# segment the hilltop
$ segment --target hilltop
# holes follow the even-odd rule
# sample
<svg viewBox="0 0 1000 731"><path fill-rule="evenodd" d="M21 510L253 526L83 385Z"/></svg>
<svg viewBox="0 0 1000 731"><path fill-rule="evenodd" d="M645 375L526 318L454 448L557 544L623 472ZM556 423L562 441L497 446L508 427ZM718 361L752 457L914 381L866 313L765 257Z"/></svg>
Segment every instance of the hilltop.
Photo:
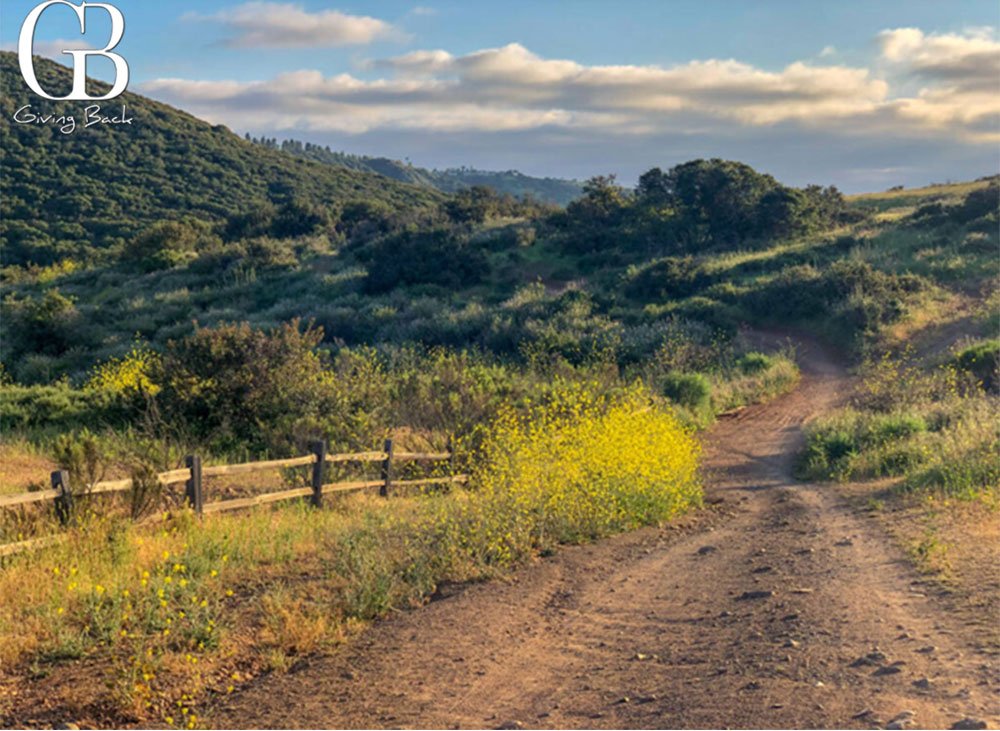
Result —
<svg viewBox="0 0 1000 731"><path fill-rule="evenodd" d="M247 142L222 126L213 126L186 113L137 94L128 93L104 105L106 114L120 114L123 104L133 124L117 126L99 124L84 129L84 103L46 102L26 89L14 53L0 52L0 165L5 173L0 180L0 235L4 239L3 264L49 264L69 258L90 260L114 249L152 222L186 217L216 223L235 213L293 201L310 205L341 206L356 201L380 202L397 210L419 209L442 199L434 189L403 184L373 173L311 162ZM35 63L40 84L54 94L65 93L71 83L71 70L50 60L37 57ZM29 103L35 115L74 116L75 131L66 135L54 124L18 124L12 120L16 111ZM107 89L106 85L91 80L90 89Z"/></svg>

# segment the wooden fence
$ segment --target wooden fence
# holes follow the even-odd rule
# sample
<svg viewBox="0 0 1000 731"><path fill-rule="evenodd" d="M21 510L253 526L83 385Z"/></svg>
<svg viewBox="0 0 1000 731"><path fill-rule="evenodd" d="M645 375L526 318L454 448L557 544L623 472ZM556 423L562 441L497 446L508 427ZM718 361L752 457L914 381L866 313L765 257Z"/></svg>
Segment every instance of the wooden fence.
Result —
<svg viewBox="0 0 1000 731"><path fill-rule="evenodd" d="M393 480L393 470L395 463L410 461L448 461L454 466L454 452L431 453L401 452L394 451L393 440L387 439L383 451L340 454L328 454L326 442L312 442L310 454L292 458L227 465L203 466L199 455L190 455L185 459L186 468L156 474L160 486L185 483L185 502L199 515L242 509L299 498L308 498L314 507L321 507L324 495L378 488L381 496L387 499L393 487L412 487L439 484L465 484L469 476L462 474L417 479ZM238 475L268 470L312 466L310 486L206 503L204 503L203 477ZM0 509L9 509L37 503L52 502L57 517L64 526L72 522L73 500L99 494L125 492L133 489L133 479L126 479L98 482L75 494L71 490L68 473L63 469L51 473L51 489L10 495L0 495ZM334 463L366 463L381 462L381 472L379 480L326 483L326 465ZM51 544L63 539L62 533L0 546L0 558Z"/></svg>

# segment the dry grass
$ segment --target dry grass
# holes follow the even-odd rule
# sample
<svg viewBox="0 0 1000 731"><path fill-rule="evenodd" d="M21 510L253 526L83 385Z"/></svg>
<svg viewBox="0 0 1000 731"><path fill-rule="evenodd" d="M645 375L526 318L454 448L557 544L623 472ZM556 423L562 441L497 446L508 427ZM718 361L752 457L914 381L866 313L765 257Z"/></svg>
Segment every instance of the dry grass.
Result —
<svg viewBox="0 0 1000 731"><path fill-rule="evenodd" d="M41 454L28 443L23 441L0 441L0 494L8 494L26 492L37 487L47 488L50 473L57 468L56 464L49 458Z"/></svg>
<svg viewBox="0 0 1000 731"><path fill-rule="evenodd" d="M933 185L920 188L910 188L872 193L857 194L845 196L848 201L863 204L869 202L897 202L906 206L911 199L932 198L960 198L975 190L986 187L990 181L974 181L961 183Z"/></svg>

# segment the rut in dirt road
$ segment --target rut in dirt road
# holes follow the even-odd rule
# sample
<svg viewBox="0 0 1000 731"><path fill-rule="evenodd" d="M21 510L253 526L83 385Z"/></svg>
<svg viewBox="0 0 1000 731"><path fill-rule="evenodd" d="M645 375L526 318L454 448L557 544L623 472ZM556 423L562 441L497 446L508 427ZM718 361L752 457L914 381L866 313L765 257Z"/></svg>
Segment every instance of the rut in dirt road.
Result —
<svg viewBox="0 0 1000 731"><path fill-rule="evenodd" d="M800 353L804 378L795 392L721 422L706 435L709 508L670 527L643 530L589 546L569 548L518 573L511 581L477 585L381 623L362 637L288 675L267 677L212 712L212 722L229 727L587 727L591 728L698 727L946 727L969 717L998 724L1000 683L995 658L976 646L975 630L946 612L875 525L840 502L833 487L800 484L792 478L792 457L800 444L803 421L832 407L845 389L844 373L819 346L812 344Z"/></svg>

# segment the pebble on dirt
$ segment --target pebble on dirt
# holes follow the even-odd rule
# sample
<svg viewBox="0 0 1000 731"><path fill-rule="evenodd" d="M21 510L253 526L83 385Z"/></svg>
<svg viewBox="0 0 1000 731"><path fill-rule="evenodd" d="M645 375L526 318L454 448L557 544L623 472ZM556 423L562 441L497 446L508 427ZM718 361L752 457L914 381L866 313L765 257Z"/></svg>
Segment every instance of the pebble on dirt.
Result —
<svg viewBox="0 0 1000 731"><path fill-rule="evenodd" d="M738 601L753 600L769 598L774 596L774 592L770 590L762 590L760 591L746 591L737 598Z"/></svg>
<svg viewBox="0 0 1000 731"><path fill-rule="evenodd" d="M988 728L986 722L980 719L970 718L967 717L952 724L951 729L964 731L967 730L971 731Z"/></svg>

